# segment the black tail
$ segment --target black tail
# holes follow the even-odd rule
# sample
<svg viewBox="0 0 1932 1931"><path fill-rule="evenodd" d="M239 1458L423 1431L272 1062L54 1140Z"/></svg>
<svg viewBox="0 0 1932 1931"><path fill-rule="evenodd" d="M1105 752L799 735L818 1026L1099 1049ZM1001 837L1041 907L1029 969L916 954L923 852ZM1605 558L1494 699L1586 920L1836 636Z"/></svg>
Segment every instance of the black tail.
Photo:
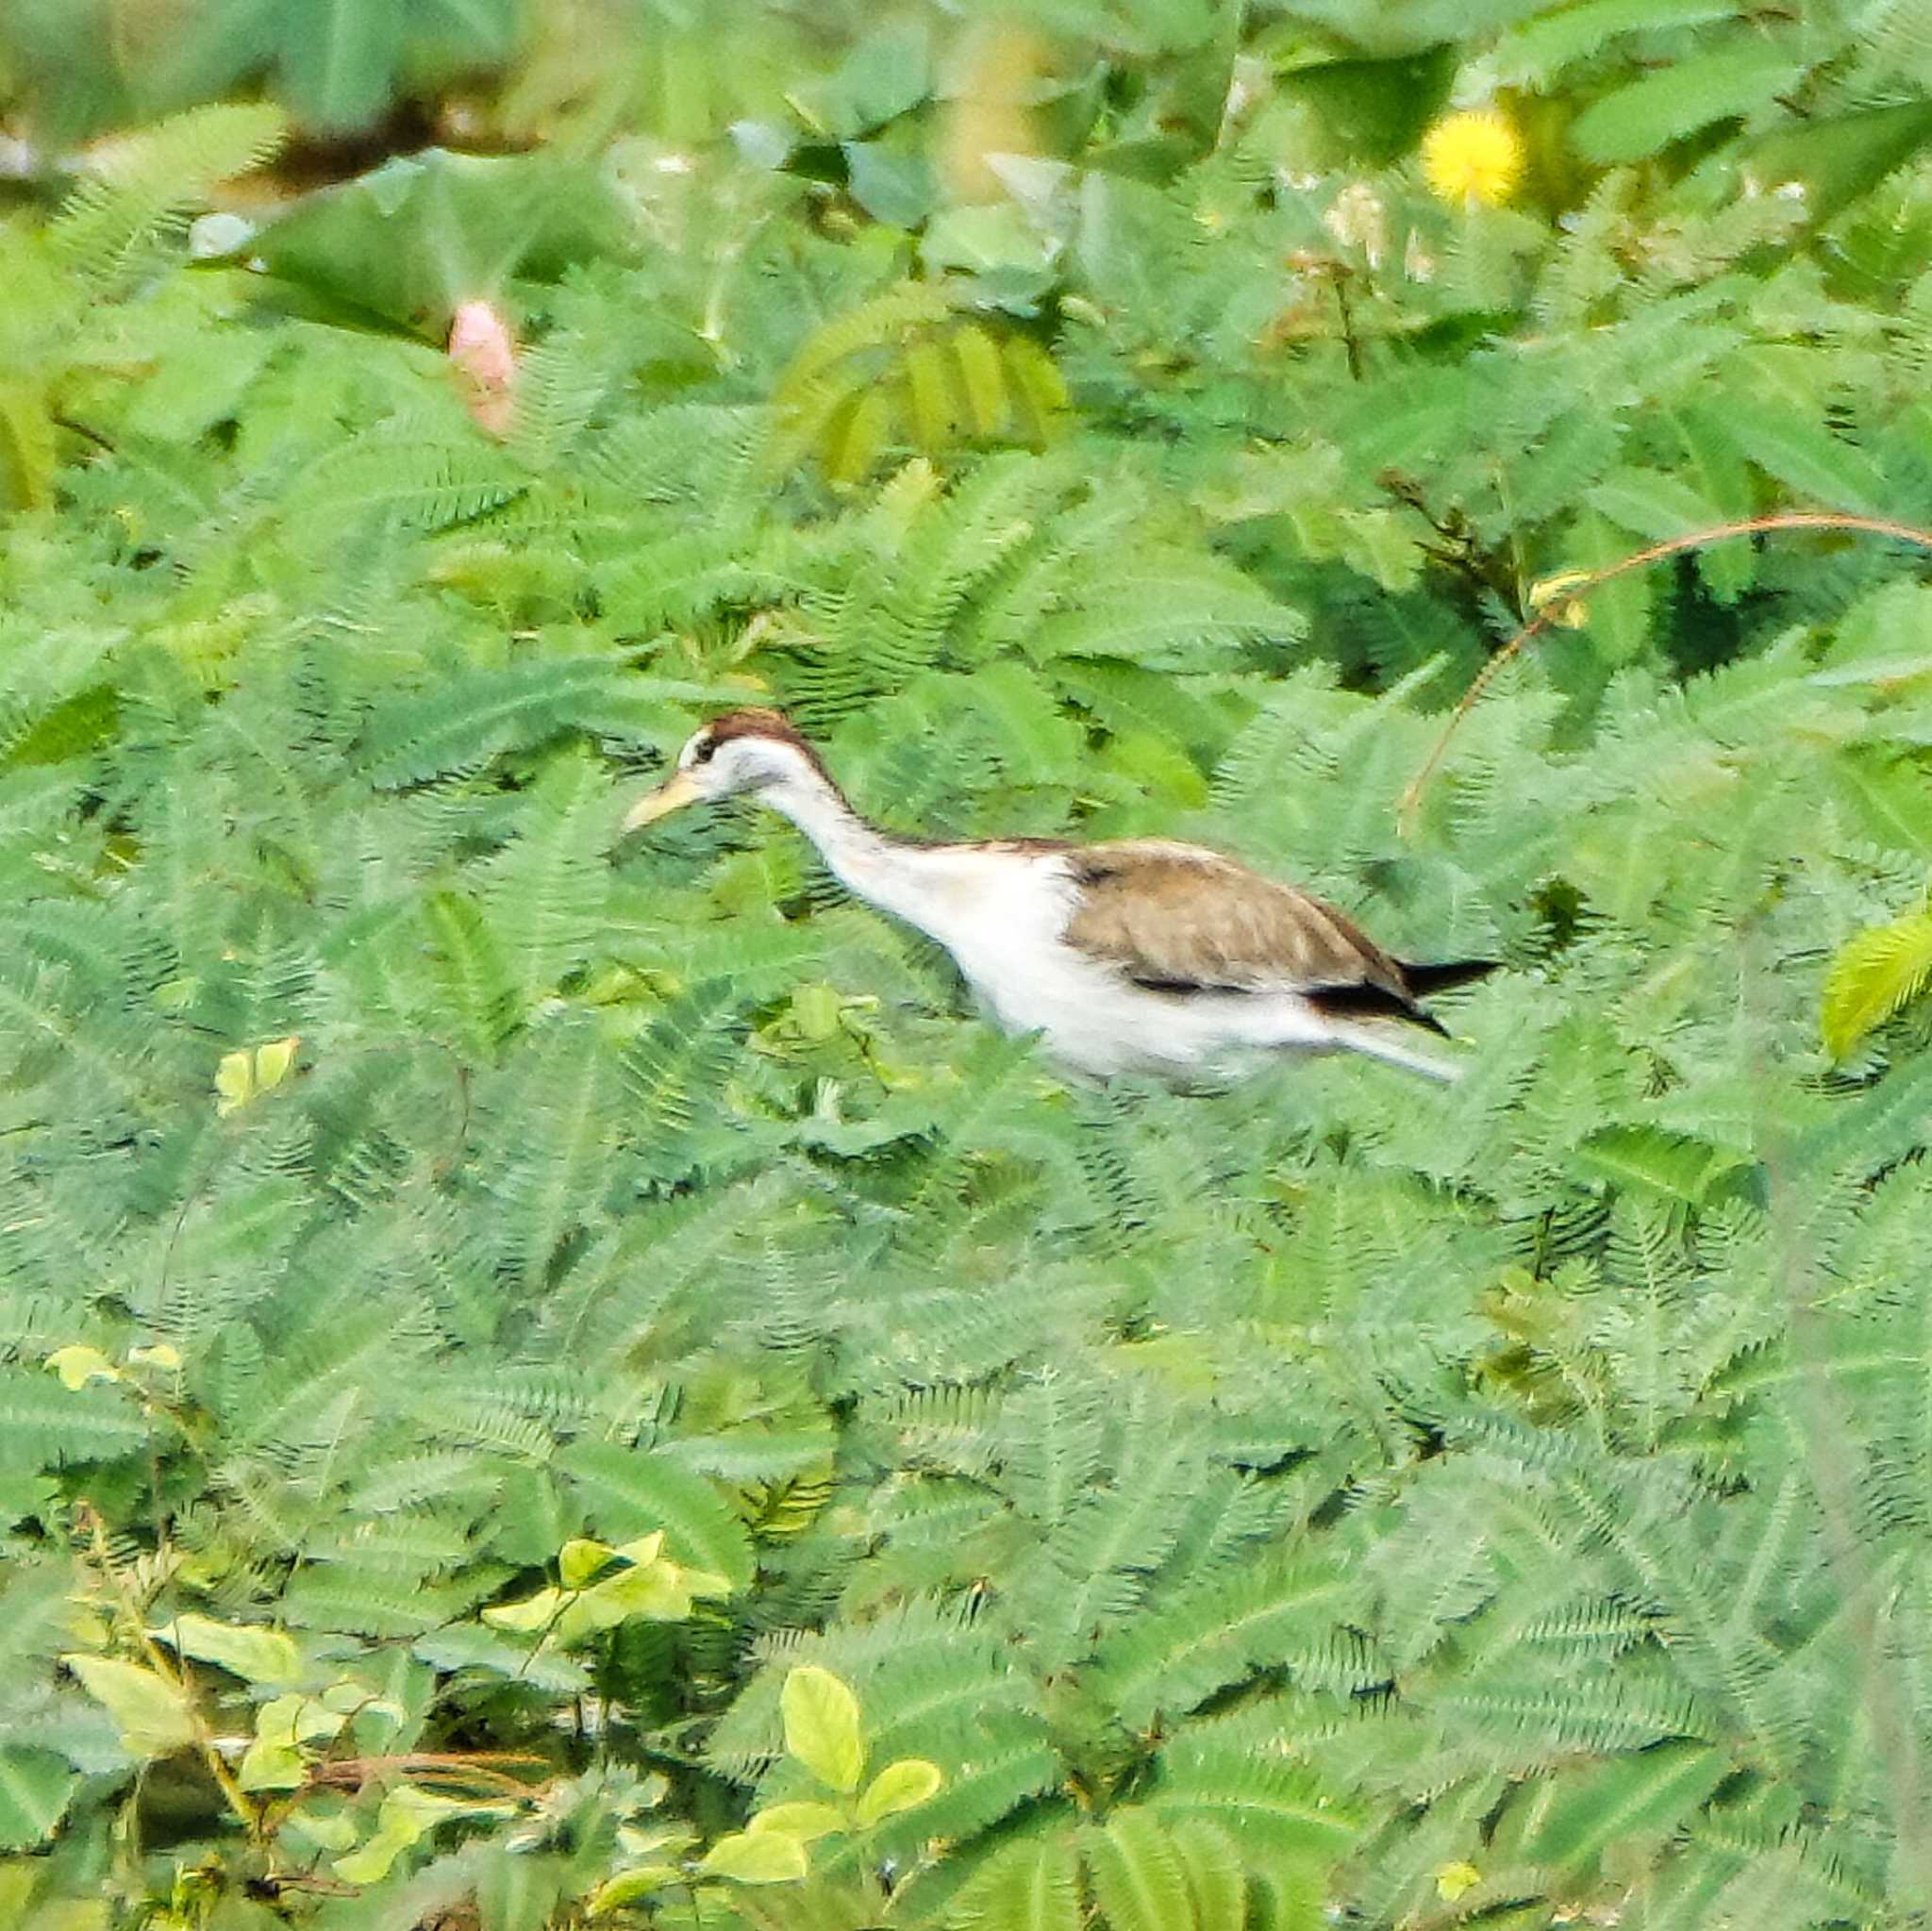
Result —
<svg viewBox="0 0 1932 1931"><path fill-rule="evenodd" d="M1470 982L1500 968L1500 960L1466 960L1430 964L1396 963L1404 985L1401 990L1373 981L1304 989L1301 996L1321 1012L1333 1016L1400 1019L1427 1029L1446 1038L1451 1036L1445 1026L1417 1002L1434 993Z"/></svg>
<svg viewBox="0 0 1932 1931"><path fill-rule="evenodd" d="M1401 962L1402 976L1414 996L1420 999L1474 981L1500 968L1501 961L1477 959L1430 963Z"/></svg>

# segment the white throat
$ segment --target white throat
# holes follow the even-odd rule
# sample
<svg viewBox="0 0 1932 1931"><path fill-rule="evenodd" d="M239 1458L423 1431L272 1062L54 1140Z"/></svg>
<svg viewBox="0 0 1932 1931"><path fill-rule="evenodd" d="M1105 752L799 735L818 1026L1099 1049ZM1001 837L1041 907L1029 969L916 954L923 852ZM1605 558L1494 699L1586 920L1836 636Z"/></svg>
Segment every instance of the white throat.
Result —
<svg viewBox="0 0 1932 1931"><path fill-rule="evenodd" d="M928 852L924 848L898 844L864 822L829 782L818 774L802 773L758 790L758 801L788 818L809 838L840 882L855 895L937 936Z"/></svg>

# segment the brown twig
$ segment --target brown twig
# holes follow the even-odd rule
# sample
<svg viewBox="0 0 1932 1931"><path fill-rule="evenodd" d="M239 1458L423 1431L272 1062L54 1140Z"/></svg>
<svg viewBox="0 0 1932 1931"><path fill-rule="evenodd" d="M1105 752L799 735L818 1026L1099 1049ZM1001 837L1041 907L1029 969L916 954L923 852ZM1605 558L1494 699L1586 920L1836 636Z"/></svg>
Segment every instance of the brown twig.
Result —
<svg viewBox="0 0 1932 1931"><path fill-rule="evenodd" d="M475 1783L519 1798L533 1795L533 1786L498 1766L518 1766L548 1771L554 1767L544 1756L512 1752L461 1753L420 1752L335 1759L315 1765L308 1775L312 1784L348 1784L358 1788L388 1776L407 1776L425 1781Z"/></svg>
<svg viewBox="0 0 1932 1931"><path fill-rule="evenodd" d="M1332 278L1337 300L1347 367L1352 380L1359 383L1364 377L1362 352L1356 331L1348 284L1348 272L1345 267L1340 267Z"/></svg>
<svg viewBox="0 0 1932 1931"><path fill-rule="evenodd" d="M1605 583L1648 564L1729 538L1787 529L1837 529L1883 536L1932 551L1932 531L1889 520L1840 512L1791 511L1730 522L1651 544L1600 569L1566 576L1561 594L1531 617L1503 645L1471 683L1421 767L1397 802L1398 827L1407 836L1423 793L1456 732L1499 671L1555 621L1564 602L1582 596Z"/></svg>

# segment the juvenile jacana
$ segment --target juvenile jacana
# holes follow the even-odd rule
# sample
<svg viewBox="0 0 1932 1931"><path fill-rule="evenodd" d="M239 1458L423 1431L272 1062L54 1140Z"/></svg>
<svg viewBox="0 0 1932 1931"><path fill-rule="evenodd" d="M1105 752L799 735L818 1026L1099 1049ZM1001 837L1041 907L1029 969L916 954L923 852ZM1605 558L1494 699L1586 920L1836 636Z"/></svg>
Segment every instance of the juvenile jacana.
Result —
<svg viewBox="0 0 1932 1931"><path fill-rule="evenodd" d="M625 834L696 802L746 793L797 824L847 891L930 936L951 954L973 992L1007 1031L1038 1033L1051 1057L1087 1075L1143 1074L1184 1082L1224 1074L1276 1052L1357 1051L1442 1080L1457 1070L1410 1048L1399 1035L1407 1027L1447 1033L1419 1001L1494 970L1493 960L1405 963L1380 949L1337 908L1208 848L1158 838L1090 843L1034 839L928 844L883 833L854 811L808 740L777 711L741 708L703 724L682 747L674 775L630 808L621 826Z"/></svg>

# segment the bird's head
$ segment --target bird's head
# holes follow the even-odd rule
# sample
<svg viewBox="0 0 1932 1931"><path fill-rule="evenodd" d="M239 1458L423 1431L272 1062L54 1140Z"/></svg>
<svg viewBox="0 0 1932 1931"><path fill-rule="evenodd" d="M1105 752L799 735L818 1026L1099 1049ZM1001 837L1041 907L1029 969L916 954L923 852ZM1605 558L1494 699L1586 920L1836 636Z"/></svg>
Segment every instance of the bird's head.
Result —
<svg viewBox="0 0 1932 1931"><path fill-rule="evenodd" d="M621 833L630 833L691 804L748 792L762 795L768 803L802 790L820 791L831 785L814 748L781 713L767 709L741 709L724 714L704 724L683 744L672 777L634 804L622 821Z"/></svg>

